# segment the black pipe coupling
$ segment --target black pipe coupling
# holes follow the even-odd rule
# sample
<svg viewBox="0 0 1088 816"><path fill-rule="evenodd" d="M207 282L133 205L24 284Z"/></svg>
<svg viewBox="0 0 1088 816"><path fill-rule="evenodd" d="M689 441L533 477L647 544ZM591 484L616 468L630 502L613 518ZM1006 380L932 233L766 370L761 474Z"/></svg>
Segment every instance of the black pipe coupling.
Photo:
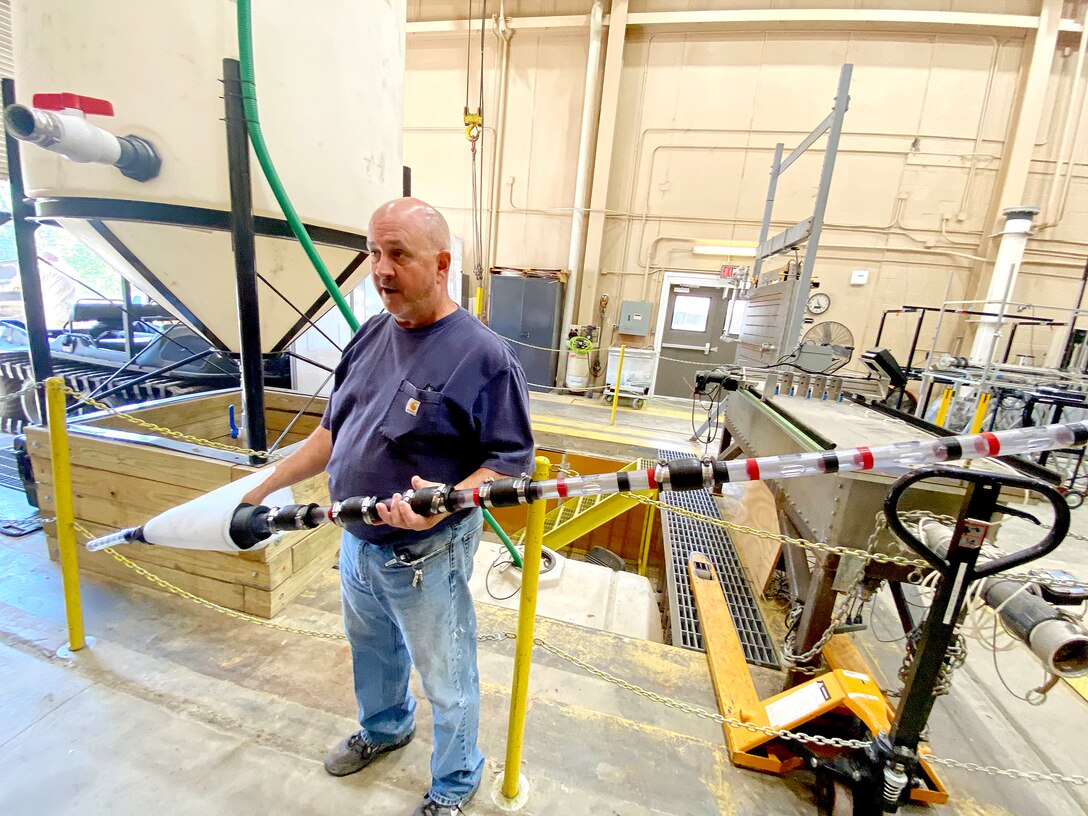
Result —
<svg viewBox="0 0 1088 816"><path fill-rule="evenodd" d="M142 182L150 180L158 176L162 165L162 161L153 144L144 138L130 134L125 136L117 137L121 150L121 155L114 165L128 178Z"/></svg>
<svg viewBox="0 0 1088 816"><path fill-rule="evenodd" d="M229 535L233 543L241 550L249 550L272 535L272 530L269 523L270 508L262 505L255 505L243 504L236 509L230 523L229 530Z"/></svg>

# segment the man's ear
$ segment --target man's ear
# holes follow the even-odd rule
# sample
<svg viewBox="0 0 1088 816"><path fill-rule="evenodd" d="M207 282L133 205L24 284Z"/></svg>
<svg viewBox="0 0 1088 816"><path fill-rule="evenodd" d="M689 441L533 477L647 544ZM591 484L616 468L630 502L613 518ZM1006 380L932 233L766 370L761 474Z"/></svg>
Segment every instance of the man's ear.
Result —
<svg viewBox="0 0 1088 816"><path fill-rule="evenodd" d="M451 267L452 257L450 250L442 250L437 253L438 275L444 279L447 278Z"/></svg>

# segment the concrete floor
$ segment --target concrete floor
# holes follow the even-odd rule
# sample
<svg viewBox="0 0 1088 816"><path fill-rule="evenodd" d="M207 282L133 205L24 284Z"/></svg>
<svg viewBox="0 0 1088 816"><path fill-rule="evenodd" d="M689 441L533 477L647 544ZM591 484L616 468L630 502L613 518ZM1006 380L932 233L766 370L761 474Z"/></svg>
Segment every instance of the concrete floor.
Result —
<svg viewBox="0 0 1088 816"><path fill-rule="evenodd" d="M427 787L431 722L427 704L420 705L417 740L358 775L341 779L328 778L319 764L324 751L355 728L348 650L342 642L299 637L231 619L170 595L89 575L82 582L87 630L98 643L67 661L54 656L66 639L59 568L47 558L41 533L0 542L0 814L126 814L155 810L171 814L409 814ZM804 773L782 781L730 766L719 726L635 696L537 649L534 660L523 766L532 793L523 813L616 816L816 813ZM931 725L934 752L962 760L1033 770L1085 773L1083 733L1088 726L1088 704L1062 683L1040 709L1018 701L1000 688L988 652L972 647L968 663L957 675L952 695L939 700ZM704 655L541 619L537 633L580 658L649 689L713 710L714 700ZM950 770L942 774L954 797L941 814L1088 814L1088 792ZM501 814L489 791L502 772L514 643L506 641L480 644L483 697L481 743L489 759L483 788L468 812L485 816ZM340 632L337 574L331 570L280 617L280 622L326 632ZM892 688L902 647L875 639L894 634L890 602L880 599L873 628L855 639ZM1018 649L998 655L1007 683L1023 692L1042 676L1030 655ZM674 406L659 414L632 412L674 448L684 441L683 422ZM513 631L514 613L479 603L480 633ZM1069 541L1056 561L1088 576L1088 554L1082 544ZM0 517L21 517L31 512L15 492L0 488ZM755 672L764 696L778 689L772 672ZM625 444L621 431L601 431L600 447ZM1088 533L1088 509L1075 514L1075 529ZM586 415L577 403L558 400L559 410ZM1011 524L1002 531L1010 541L1023 533Z"/></svg>

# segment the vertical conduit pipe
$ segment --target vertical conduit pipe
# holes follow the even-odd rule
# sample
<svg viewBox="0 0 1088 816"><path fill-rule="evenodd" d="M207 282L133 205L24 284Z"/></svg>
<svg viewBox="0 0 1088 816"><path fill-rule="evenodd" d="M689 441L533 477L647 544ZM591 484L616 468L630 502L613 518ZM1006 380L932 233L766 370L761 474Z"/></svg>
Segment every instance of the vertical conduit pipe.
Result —
<svg viewBox="0 0 1088 816"><path fill-rule="evenodd" d="M1034 217L1039 211L1036 207L1022 206L1005 209L1004 214L1006 220L1001 235L1001 240L988 287L984 311L1000 310L1000 315L996 317L981 317L978 322L970 356L971 361L989 366L992 361L997 336L1001 330L1005 309L1014 289Z"/></svg>
<svg viewBox="0 0 1088 816"><path fill-rule="evenodd" d="M495 19L494 32L499 41L499 65L498 94L494 132L494 145L492 153L491 188L491 204L489 217L487 262L484 266L485 273L496 262L498 214L501 204L502 182L501 177L505 130L505 113L507 94L507 79L509 60L509 44L514 31L506 25L503 5L500 1L499 11Z"/></svg>
<svg viewBox="0 0 1088 816"><path fill-rule="evenodd" d="M1048 228L1057 226L1063 218L1070 185L1075 165L1074 157L1088 93L1088 82L1079 91L1079 102L1076 101L1083 71L1088 35L1088 5L1086 5L1082 23L1073 78L1070 87L1069 108L1058 150L1053 180L1043 212L1046 219L1044 227ZM1061 182L1063 162L1068 165L1065 179ZM1057 194L1061 185L1061 195Z"/></svg>
<svg viewBox="0 0 1088 816"><path fill-rule="evenodd" d="M575 303L584 263L586 209L588 205L590 164L593 151L593 138L600 115L600 64L603 22L602 0L594 0L589 19L589 46L587 58L584 95L568 258L568 278L565 286L563 307L560 326L562 338L574 319ZM567 355L559 354L556 386L562 387L565 379L567 364Z"/></svg>

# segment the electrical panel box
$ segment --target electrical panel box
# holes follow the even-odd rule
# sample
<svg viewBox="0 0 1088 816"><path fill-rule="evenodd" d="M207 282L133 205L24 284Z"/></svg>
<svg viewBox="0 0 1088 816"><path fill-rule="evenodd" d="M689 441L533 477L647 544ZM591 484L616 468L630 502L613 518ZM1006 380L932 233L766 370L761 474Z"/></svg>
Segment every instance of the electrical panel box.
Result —
<svg viewBox="0 0 1088 816"><path fill-rule="evenodd" d="M620 308L619 333L646 337L649 333L652 303L645 301L623 301Z"/></svg>

